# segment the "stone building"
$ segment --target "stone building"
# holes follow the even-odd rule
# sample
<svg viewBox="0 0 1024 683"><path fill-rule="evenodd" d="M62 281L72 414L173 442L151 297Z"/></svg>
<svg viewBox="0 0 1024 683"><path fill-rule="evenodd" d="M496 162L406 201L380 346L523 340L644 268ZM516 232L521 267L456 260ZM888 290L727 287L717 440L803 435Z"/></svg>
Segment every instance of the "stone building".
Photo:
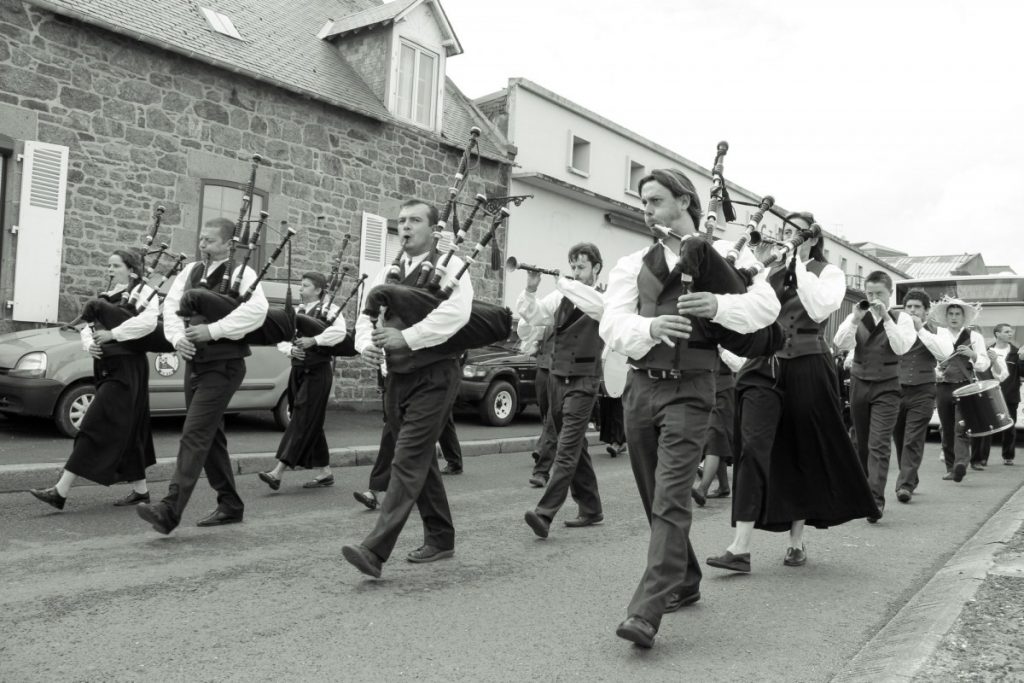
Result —
<svg viewBox="0 0 1024 683"><path fill-rule="evenodd" d="M514 148L445 75L445 61L463 50L438 0L396 0L383 6L371 0L222 0L194 3L135 0L0 0L0 303L0 333L74 317L83 301L103 286L106 257L114 248L139 246L157 204L165 207L160 237L173 251L196 255L199 226L213 216L236 218L254 152L266 158L256 180L256 209L268 210L275 231L283 220L295 229L293 269L327 271L345 233L354 239L345 263L369 274L390 261L398 241L388 223L405 197L416 196L442 203L472 126L481 127L481 159L462 195L506 196ZM372 373L357 362L340 364L335 400L352 402L373 397ZM474 284L479 297L501 301L502 274L474 266ZM260 252L271 250L280 239L270 230ZM284 277L281 265L268 276Z"/></svg>

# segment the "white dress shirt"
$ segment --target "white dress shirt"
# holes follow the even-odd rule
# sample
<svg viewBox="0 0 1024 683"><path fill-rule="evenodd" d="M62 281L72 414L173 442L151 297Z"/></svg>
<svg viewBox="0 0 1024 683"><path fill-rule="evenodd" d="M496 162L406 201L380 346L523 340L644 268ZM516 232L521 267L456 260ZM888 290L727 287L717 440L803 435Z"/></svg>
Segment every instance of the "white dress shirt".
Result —
<svg viewBox="0 0 1024 683"><path fill-rule="evenodd" d="M159 300L155 298L147 300L153 290L150 286L143 283L136 286L129 294L137 297L136 308L141 307L137 314L122 323L111 330L114 340L118 342L122 342L142 338L149 334L157 327L159 311Z"/></svg>
<svg viewBox="0 0 1024 683"><path fill-rule="evenodd" d="M620 258L610 273L608 287L604 295L605 307L600 326L600 336L616 351L631 358L641 358L662 340L651 337L650 331L652 318L639 315L637 311L639 298L637 279L643 265L643 259L650 247ZM772 324L778 316L780 309L778 297L767 281L767 271L762 271L745 294L716 294L717 312L711 321L740 333L751 333ZM671 270L678 260L678 255L659 241L653 248L663 248L667 267ZM757 260L745 246L735 264L739 267L747 267ZM723 255L727 254L733 243L720 239L712 246ZM694 235L690 239L702 239Z"/></svg>
<svg viewBox="0 0 1024 683"><path fill-rule="evenodd" d="M970 333L970 346L977 356L973 364L975 371L982 372L989 369L991 363L988 357L984 340L981 334L972 330ZM936 336L943 340L951 350L948 356L939 360L945 360L951 357L955 350L954 343L963 330L953 331L945 327L939 327L937 331Z"/></svg>
<svg viewBox="0 0 1024 683"><path fill-rule="evenodd" d="M912 347L918 337L912 318L907 313L897 312L897 321L893 322L892 318L887 312L880 320L873 310L869 310L866 315L871 315L875 323L883 325L890 347L896 355L903 355ZM856 330L861 322L854 322L854 313L850 313L838 328L833 341L837 348L841 350L853 350L856 345Z"/></svg>
<svg viewBox="0 0 1024 683"><path fill-rule="evenodd" d="M747 362L747 358L739 356L719 346L718 352L720 357L727 367L734 373L738 373L743 366Z"/></svg>
<svg viewBox="0 0 1024 683"><path fill-rule="evenodd" d="M402 335L410 349L415 350L436 346L446 341L467 323L470 316L474 293L468 271L457 283L450 298L443 301L422 320L402 331ZM372 344L373 323L364 313L360 313L356 322L356 332L355 349L360 353ZM442 287L452 280L453 276L462 268L463 262L458 256L452 256ZM410 273L430 252L414 257L406 257L405 272ZM387 269L380 269L367 291L386 282Z"/></svg>
<svg viewBox="0 0 1024 683"><path fill-rule="evenodd" d="M222 319L208 324L209 333L213 340L227 339L236 340L257 329L262 325L268 311L269 305L261 286L257 285L248 301L241 304ZM181 298L188 286L193 268L203 268L203 262L195 262L186 266L176 277L164 301L164 334L168 341L175 347L180 340L185 339L185 328L184 321L177 313ZM241 275L240 291L247 291L257 277L256 273L247 265ZM208 271L212 272L228 259L210 263ZM241 266L233 271L236 277Z"/></svg>
<svg viewBox="0 0 1024 683"><path fill-rule="evenodd" d="M326 327L324 331L312 337L318 346L334 346L344 341L347 333L347 325L343 316L339 314L339 306L333 303L328 307L327 318L334 316L332 323ZM307 313L317 306L318 301L314 301L307 304L302 304L300 307L301 312Z"/></svg>
<svg viewBox="0 0 1024 683"><path fill-rule="evenodd" d="M527 330L532 336L534 328L549 328L555 325L555 315L563 299L567 298L586 315L596 321L601 321L604 309L603 295L594 287L561 276L556 282L556 290L538 299L535 292L524 290L517 299L516 311L520 317L519 330Z"/></svg>
<svg viewBox="0 0 1024 683"><path fill-rule="evenodd" d="M928 350L936 359L941 361L951 356L954 350L952 344L952 340L946 336L933 333L923 326L917 332L917 337Z"/></svg>
<svg viewBox="0 0 1024 683"><path fill-rule="evenodd" d="M797 294L800 302L810 318L816 322L821 323L840 307L845 297L846 291L846 283L845 274L834 265L826 264L820 274L816 275L807 269L806 263L797 256L795 270L797 286Z"/></svg>

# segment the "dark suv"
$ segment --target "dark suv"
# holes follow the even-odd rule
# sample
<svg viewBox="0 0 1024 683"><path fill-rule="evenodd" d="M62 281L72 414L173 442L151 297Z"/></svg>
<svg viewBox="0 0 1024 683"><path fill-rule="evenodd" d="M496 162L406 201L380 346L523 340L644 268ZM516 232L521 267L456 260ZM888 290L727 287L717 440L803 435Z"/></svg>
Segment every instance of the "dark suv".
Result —
<svg viewBox="0 0 1024 683"><path fill-rule="evenodd" d="M456 407L475 407L484 423L496 426L506 426L530 404L536 403L535 380L537 365L534 357L520 353L517 339L513 339L497 344L471 350L467 354L462 370L462 378Z"/></svg>

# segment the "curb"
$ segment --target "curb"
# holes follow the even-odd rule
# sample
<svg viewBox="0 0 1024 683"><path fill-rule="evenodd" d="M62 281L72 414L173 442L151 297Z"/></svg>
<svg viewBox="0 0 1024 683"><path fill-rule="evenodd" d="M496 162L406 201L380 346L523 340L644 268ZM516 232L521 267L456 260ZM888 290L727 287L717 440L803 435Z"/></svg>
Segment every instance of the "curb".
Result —
<svg viewBox="0 0 1024 683"><path fill-rule="evenodd" d="M26 491L30 488L44 488L52 485L61 474L64 462L0 466L0 493ZM463 457L474 457L484 455L532 452L537 440L536 436L468 441L460 441ZM330 448L330 467L372 466L377 456L378 445ZM254 474L271 469L276 465L276 451L230 455L236 475ZM146 471L147 483L170 481L175 468L176 458L159 458ZM600 443L598 432L588 432L588 444L592 446ZM75 485L98 485L82 478Z"/></svg>
<svg viewBox="0 0 1024 683"><path fill-rule="evenodd" d="M1020 486L996 512L894 616L883 628L870 639L832 680L836 683L893 681L903 682L912 680L928 662L969 601L973 599L983 580L990 573L1000 573L994 559L1024 523L1024 486Z"/></svg>

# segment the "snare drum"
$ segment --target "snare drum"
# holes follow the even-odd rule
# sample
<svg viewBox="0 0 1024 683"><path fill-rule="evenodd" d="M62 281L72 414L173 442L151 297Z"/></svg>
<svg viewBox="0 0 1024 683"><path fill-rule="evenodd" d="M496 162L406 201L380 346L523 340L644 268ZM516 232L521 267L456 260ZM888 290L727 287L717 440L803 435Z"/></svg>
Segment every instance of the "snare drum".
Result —
<svg viewBox="0 0 1024 683"><path fill-rule="evenodd" d="M955 402L959 405L961 417L960 425L965 427L968 437L984 437L1011 428L1014 424L1000 389L1000 383L992 379L971 383L953 392Z"/></svg>

